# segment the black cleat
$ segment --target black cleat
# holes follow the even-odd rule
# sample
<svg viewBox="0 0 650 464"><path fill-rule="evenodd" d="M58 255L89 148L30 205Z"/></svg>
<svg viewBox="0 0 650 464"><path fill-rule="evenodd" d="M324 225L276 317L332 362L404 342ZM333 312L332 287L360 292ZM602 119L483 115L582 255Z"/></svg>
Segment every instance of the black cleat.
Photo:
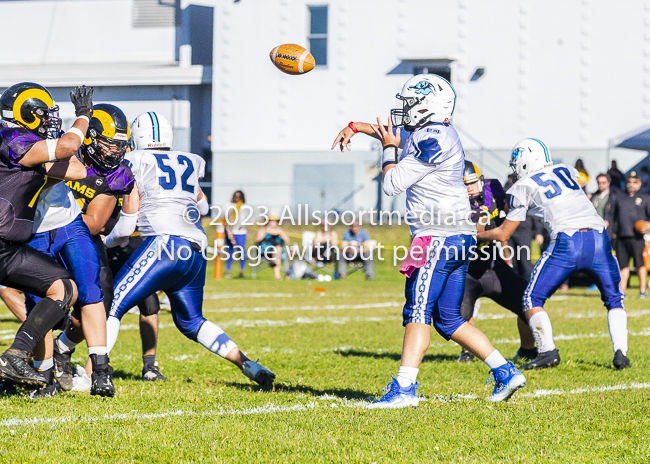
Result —
<svg viewBox="0 0 650 464"><path fill-rule="evenodd" d="M162 374L158 366L157 361L153 366L143 367L142 378L143 381L168 381L167 377Z"/></svg>
<svg viewBox="0 0 650 464"><path fill-rule="evenodd" d="M520 362L531 361L538 357L538 351L536 347L531 349L527 349L520 347L517 351L513 359L514 362Z"/></svg>
<svg viewBox="0 0 650 464"><path fill-rule="evenodd" d="M464 349L463 349L460 354L459 358L457 360L458 363L470 363L475 357L472 353Z"/></svg>
<svg viewBox="0 0 650 464"><path fill-rule="evenodd" d="M92 395L98 395L104 397L113 397L116 391L112 379L113 368L108 363L108 355L99 355L93 354L90 355L92 363L93 370L91 378L92 381L90 393Z"/></svg>
<svg viewBox="0 0 650 464"><path fill-rule="evenodd" d="M18 384L40 386L47 384L47 379L40 373L31 368L26 361L27 357L27 352L14 349L9 349L0 356L0 378L7 379L12 381Z"/></svg>
<svg viewBox="0 0 650 464"><path fill-rule="evenodd" d="M631 368L631 364L629 360L626 355L625 356L621 350L617 350L615 353L613 361L614 367L619 370L621 370L627 368Z"/></svg>
<svg viewBox="0 0 650 464"><path fill-rule="evenodd" d="M55 339L53 357L54 365L54 377L63 391L71 391L73 387L73 380L74 378L71 361L71 355L75 352L72 350L67 353L61 353L59 349L57 341Z"/></svg>
<svg viewBox="0 0 650 464"><path fill-rule="evenodd" d="M29 395L29 399L37 400L47 398L54 396L57 392L57 388L54 384L50 384L38 390L32 391Z"/></svg>
<svg viewBox="0 0 650 464"><path fill-rule="evenodd" d="M560 356L558 350L554 348L554 350L539 353L537 357L530 362L521 366L521 370L529 370L546 368L555 367L560 364Z"/></svg>

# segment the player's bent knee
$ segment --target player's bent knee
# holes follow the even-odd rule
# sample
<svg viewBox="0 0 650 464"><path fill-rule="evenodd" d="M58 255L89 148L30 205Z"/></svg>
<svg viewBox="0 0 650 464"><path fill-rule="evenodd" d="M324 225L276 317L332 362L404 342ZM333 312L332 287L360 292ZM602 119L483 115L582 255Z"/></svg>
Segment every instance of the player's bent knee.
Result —
<svg viewBox="0 0 650 464"><path fill-rule="evenodd" d="M442 321L434 320L434 327L441 336L447 340L451 340L452 336L466 321L459 315L458 317L450 320Z"/></svg>
<svg viewBox="0 0 650 464"><path fill-rule="evenodd" d="M138 306L141 315L146 316L150 316L157 315L160 310L160 303L158 299L158 296L154 293L143 300Z"/></svg>
<svg viewBox="0 0 650 464"><path fill-rule="evenodd" d="M61 304L66 310L77 301L78 294L77 287L74 281L70 279L65 278L55 281L50 287L46 295L49 298Z"/></svg>

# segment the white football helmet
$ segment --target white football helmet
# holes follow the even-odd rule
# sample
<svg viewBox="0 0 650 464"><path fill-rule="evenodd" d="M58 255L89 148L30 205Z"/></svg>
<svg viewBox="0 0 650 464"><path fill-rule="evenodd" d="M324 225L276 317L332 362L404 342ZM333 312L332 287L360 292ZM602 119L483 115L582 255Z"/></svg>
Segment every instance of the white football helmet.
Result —
<svg viewBox="0 0 650 464"><path fill-rule="evenodd" d="M510 162L510 166L518 179L532 173L542 169L553 164L550 152L546 145L538 139L528 138L519 142L513 149Z"/></svg>
<svg viewBox="0 0 650 464"><path fill-rule="evenodd" d="M171 149L173 140L173 131L170 122L163 116L160 113L152 111L140 115L133 121L131 129L131 145L133 150L151 149L166 148Z"/></svg>
<svg viewBox="0 0 650 464"><path fill-rule="evenodd" d="M444 123L449 122L455 107L456 94L454 88L446 79L434 74L420 74L409 79L404 85L400 93L395 96L403 102L403 109L391 109L391 118L394 126L404 126L406 130L411 131L429 122L437 122Z"/></svg>

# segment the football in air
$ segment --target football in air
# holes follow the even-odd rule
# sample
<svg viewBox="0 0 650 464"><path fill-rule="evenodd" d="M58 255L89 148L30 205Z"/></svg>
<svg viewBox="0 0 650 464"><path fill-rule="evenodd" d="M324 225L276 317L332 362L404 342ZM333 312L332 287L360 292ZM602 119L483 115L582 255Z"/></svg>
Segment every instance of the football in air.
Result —
<svg viewBox="0 0 650 464"><path fill-rule="evenodd" d="M274 65L281 71L287 74L294 75L298 75L306 73L312 70L315 65L315 60L311 53L302 46L294 44L284 44L274 48L270 53L270 58Z"/></svg>

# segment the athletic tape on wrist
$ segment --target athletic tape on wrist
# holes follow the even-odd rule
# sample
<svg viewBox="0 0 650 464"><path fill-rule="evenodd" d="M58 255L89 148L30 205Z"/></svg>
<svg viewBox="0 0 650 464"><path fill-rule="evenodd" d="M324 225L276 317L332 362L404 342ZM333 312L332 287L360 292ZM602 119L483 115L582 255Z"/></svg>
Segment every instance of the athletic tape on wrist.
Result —
<svg viewBox="0 0 650 464"><path fill-rule="evenodd" d="M50 162L56 161L57 160L56 155L56 147L58 143L58 139L45 139L48 151L48 158Z"/></svg>
<svg viewBox="0 0 650 464"><path fill-rule="evenodd" d="M75 134L80 137L81 141L84 142L82 141L86 138L85 137L81 130L77 128L73 127L66 132L68 133Z"/></svg>
<svg viewBox="0 0 650 464"><path fill-rule="evenodd" d="M80 115L82 116L78 116L77 119L82 119L87 120L85 121L89 123L89 117L84 115Z"/></svg>
<svg viewBox="0 0 650 464"><path fill-rule="evenodd" d="M390 164L397 164L397 147L393 145L389 145L383 148L383 153L382 164L382 168Z"/></svg>

